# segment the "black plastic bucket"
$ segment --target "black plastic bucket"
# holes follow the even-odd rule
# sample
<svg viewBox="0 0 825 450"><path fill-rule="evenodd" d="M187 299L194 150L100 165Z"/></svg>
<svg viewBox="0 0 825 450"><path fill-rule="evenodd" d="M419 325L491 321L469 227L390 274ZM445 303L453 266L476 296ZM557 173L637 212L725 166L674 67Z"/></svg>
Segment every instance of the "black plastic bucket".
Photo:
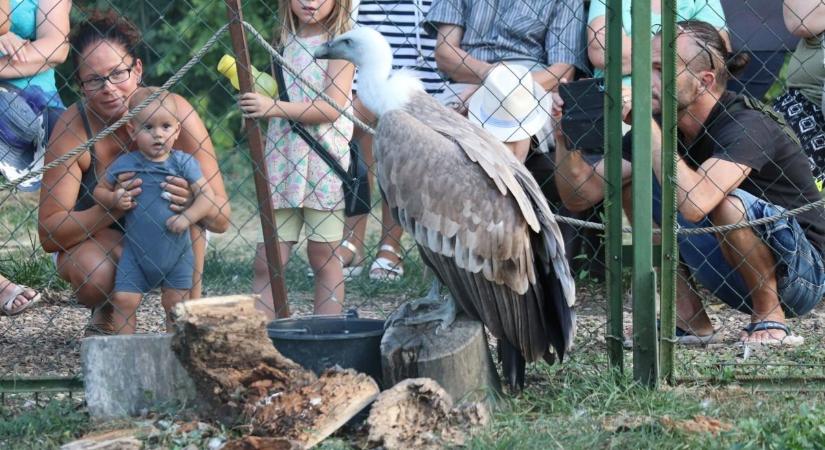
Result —
<svg viewBox="0 0 825 450"><path fill-rule="evenodd" d="M303 318L275 320L268 325L268 334L275 347L285 356L318 374L335 365L365 373L371 376L381 385L381 369L380 344L384 331L384 324L383 320L354 318L341 316L329 317L316 316Z"/></svg>

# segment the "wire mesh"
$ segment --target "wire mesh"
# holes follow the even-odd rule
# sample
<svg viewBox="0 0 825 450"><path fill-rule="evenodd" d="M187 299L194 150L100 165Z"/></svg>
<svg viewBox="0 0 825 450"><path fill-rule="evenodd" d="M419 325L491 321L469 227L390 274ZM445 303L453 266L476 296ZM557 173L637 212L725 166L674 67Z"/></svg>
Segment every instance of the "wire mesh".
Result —
<svg viewBox="0 0 825 450"><path fill-rule="evenodd" d="M425 295L430 278L409 234L403 233L380 198L369 134L327 105L316 106L320 89L357 118L373 125L375 119L356 102L358 78L350 88L350 68L312 61L308 55L327 38L301 37L283 48L283 57L295 70L284 71L291 102L304 104L302 111L260 96L260 112L297 117L346 167L350 140L357 140L372 172L372 211L358 218L343 216L341 181L282 120L264 118L266 169L253 167L235 86L216 69L224 55L234 55L227 32L226 5L218 0L188 0L179 2L106 0L65 8L63 0L40 1L41 26L66 35L69 15L74 33L95 9L111 10L132 22L141 35L134 50L117 42L96 46L84 41L38 46L39 35L21 48L41 74L54 70L53 89L66 107L46 149L46 164L125 116L124 100L138 84L162 86L191 59L191 69L170 84L182 130L177 145L196 159L206 184L213 188L212 211L191 236L194 257L188 262L173 258L171 266L192 274L192 289L161 274L170 290L188 291L191 297L253 292L263 295L262 311L274 318L277 314L271 296L268 262L261 249L262 236L254 175L266 174L276 213L290 311L296 315L335 313L355 309L362 317L385 318L404 301ZM157 286L142 296L117 299L112 295L122 246L137 245L109 226L123 212L103 211L90 192L82 191L90 166L100 180L123 149L135 150L131 134L124 127L94 144L94 166L88 150L66 164L72 168L45 174L40 191L0 190L0 274L15 284L31 286L42 298L19 314L0 318L0 342L7 350L0 367L0 377L73 376L79 373L79 340L90 333L164 332L166 302ZM702 83L722 78L725 63L737 52L749 52L751 61L745 70L731 75L726 87L761 100L783 115L790 128L748 124L741 116L759 115L774 124L780 118L752 108L730 112L741 132L730 141L748 148L752 157L745 165L721 157L718 166L702 166L705 155L681 148L684 165L678 166L680 212L694 212L733 186L711 178L718 170L744 184L739 186L788 210L813 204L820 197L804 190L819 174L822 133L821 91L822 49L814 42L817 30L793 52L801 29L819 10L792 11L775 1L683 2L704 7L688 11L680 1L676 20L699 19L725 32L727 49L692 31L686 49L676 46L680 105L707 98L712 89ZM513 90L508 91L482 118L469 97L490 95L479 88L493 62L527 68L539 84L526 113L550 108L550 94L561 82L601 75L605 67L606 1L561 2L421 0L396 2L361 0L356 25L378 29L391 42L395 68L406 67L421 77L429 94L497 132L494 122ZM632 333L629 314L625 314L622 337L606 331L608 303L605 279L621 280L629 290L629 273L608 273L605 267L603 177L600 150L560 151L552 121L545 119L537 131L524 120L510 134L528 133L509 146L533 174L561 224L567 255L577 282L577 336L571 358L600 370L607 366L607 342L626 341ZM817 333L822 320L818 306L789 321L793 335L806 338L803 345L740 346L740 329L753 321L775 317L775 306L757 319L725 305L689 271L677 272L677 326L689 334L702 336L713 326L713 344L695 347L677 345L676 378L821 377ZM244 18L270 42L279 43L273 27L289 5L249 0L243 3ZM752 228L741 226L700 235L718 242L711 250L724 257L734 239ZM814 284L788 274L787 265L769 264L760 276L786 284L778 290ZM719 261L708 259L710 251L693 245L685 222L679 226L680 252L693 249L704 268L719 269ZM768 253L739 252L732 272L747 273L754 259L762 265L781 250L768 247ZM274 56L251 36L249 42L252 65L269 75ZM166 250L165 221L157 219L140 250ZM595 112L605 105L627 105L628 91L598 91ZM603 134L583 97L565 105L565 114L580 105L589 132ZM803 141L795 157L776 158L775 139L794 139ZM711 183L685 189L682 175L701 166ZM689 108L679 110L681 138L688 117L709 129L705 116ZM682 310L689 299L700 299L711 321L699 312L685 317ZM625 48L629 48L630 1L620 14ZM811 220L796 238L816 236L821 221ZM720 149L729 143L714 135L698 147ZM770 231L799 219L783 218L758 226ZM139 202L167 209L169 201L135 196ZM87 134L76 105L83 100L91 128ZM19 150L4 140L4 163ZM124 24L120 19L97 33L119 32ZM776 174L769 183L753 182L762 172ZM56 100L38 118L61 110ZM810 179L795 178L810 165L814 169ZM76 207L83 195L91 209L81 212ZM188 204L195 195L172 188ZM774 130L763 141L753 128ZM0 36L0 48L9 49L11 38ZM216 44L193 59L213 36ZM762 295L763 290L750 288L743 297ZM795 217L822 212L817 205ZM588 177L576 168L598 168ZM809 259L821 262L818 247ZM122 84L117 82L123 70L130 70ZM6 56L0 64L21 64ZM775 191L783 183L797 190ZM19 33L12 10L12 33ZM706 226L724 224L718 217ZM761 215L783 214L779 208ZM6 182L15 178L4 168ZM626 233L621 243L633 245Z"/></svg>

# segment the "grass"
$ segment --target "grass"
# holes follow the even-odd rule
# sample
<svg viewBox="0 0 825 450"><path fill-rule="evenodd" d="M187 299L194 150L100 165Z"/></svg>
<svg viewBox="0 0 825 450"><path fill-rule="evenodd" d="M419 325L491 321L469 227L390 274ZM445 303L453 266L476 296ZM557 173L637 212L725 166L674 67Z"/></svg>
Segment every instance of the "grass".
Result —
<svg viewBox="0 0 825 450"><path fill-rule="evenodd" d="M681 385L652 390L639 386L623 375L617 375L603 369L603 358L595 353L560 366L536 364L528 372L528 388L520 395L499 400L495 407L492 424L468 442L468 448L482 449L690 449L825 449L825 397L822 393L797 391L775 392L757 392L738 386ZM84 410L77 408L76 402L66 399L33 409L12 411L0 409L0 449L52 449L98 427L109 428L110 424L92 424ZM660 421L663 416L676 421L690 421L697 416L708 416L730 426L729 430L718 433L681 431ZM346 436L339 435L319 448L351 449ZM624 428L614 429L617 417L627 424Z"/></svg>
<svg viewBox="0 0 825 450"><path fill-rule="evenodd" d="M64 443L72 441L92 428L88 415L78 408L77 401L68 399L50 401L43 406L24 409L12 409L4 404L0 405L0 449L55 449Z"/></svg>

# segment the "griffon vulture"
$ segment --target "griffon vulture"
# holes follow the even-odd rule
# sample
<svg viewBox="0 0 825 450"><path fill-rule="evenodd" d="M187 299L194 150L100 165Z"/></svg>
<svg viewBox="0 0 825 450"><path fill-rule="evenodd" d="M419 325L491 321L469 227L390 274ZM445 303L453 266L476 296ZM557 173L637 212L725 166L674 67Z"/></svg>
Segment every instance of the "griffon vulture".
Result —
<svg viewBox="0 0 825 450"><path fill-rule="evenodd" d="M379 185L397 221L415 240L423 260L466 314L481 321L499 341L499 351L508 384L514 388L523 387L525 363L545 356L551 345L561 359L571 343L575 332L575 318L571 309L575 296L575 286L565 255L561 232L535 179L504 145L482 129L426 94L419 80L402 70L392 74L392 49L379 33L369 28L357 28L330 41L316 51L315 58L349 60L358 67L358 94L362 102L378 119L373 148ZM455 315L455 306L447 295L447 305L439 319L448 327Z"/></svg>

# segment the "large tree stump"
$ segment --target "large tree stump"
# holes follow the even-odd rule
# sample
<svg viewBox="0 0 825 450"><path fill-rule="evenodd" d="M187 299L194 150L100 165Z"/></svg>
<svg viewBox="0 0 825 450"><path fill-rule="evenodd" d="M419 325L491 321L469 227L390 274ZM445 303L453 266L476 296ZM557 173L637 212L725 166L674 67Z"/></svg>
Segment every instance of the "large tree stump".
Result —
<svg viewBox="0 0 825 450"><path fill-rule="evenodd" d="M252 296L232 296L190 301L177 306L174 312L176 332L172 345L182 364L195 382L199 400L205 407L203 412L226 423L242 422L252 424L252 434L286 438L308 448L319 442L344 424L377 397L379 390L374 380L368 376L351 370L329 370L318 377L279 353L272 344L266 332L265 319L254 307L256 298Z"/></svg>
<svg viewBox="0 0 825 450"><path fill-rule="evenodd" d="M483 323L460 316L449 329L436 334L436 326L432 324L412 326L392 326L384 334L381 344L382 368L385 386L391 386L407 378L432 378L453 398L459 400L479 400L486 399L494 392L500 392L500 386L490 354L485 335Z"/></svg>

